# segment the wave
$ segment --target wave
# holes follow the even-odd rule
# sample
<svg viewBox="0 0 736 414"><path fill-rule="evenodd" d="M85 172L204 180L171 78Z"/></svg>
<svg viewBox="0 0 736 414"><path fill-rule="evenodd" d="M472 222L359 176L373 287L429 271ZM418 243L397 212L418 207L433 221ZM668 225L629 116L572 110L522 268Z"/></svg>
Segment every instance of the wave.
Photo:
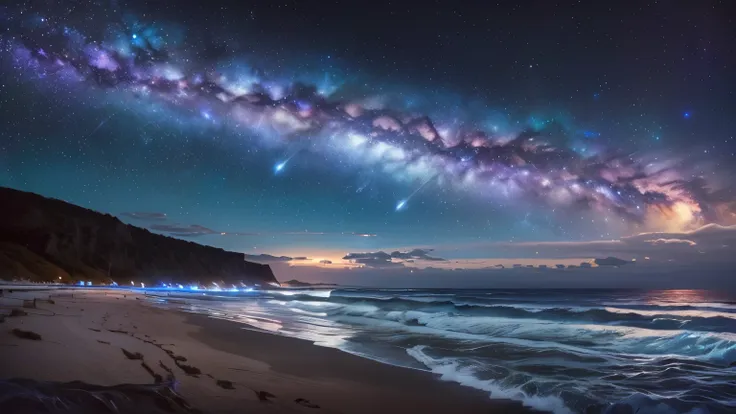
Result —
<svg viewBox="0 0 736 414"><path fill-rule="evenodd" d="M441 379L488 392L491 398L519 400L524 405L534 409L561 414L576 412L593 412L605 414L624 413L667 414L685 413L690 414L708 414L732 412L734 401L731 389L733 385L732 376L720 381L701 381L693 377L700 367L683 369L676 367L683 365L676 361L665 360L659 361L662 371L646 374L639 381L638 386L626 382L636 382L643 367L618 367L615 372L625 371L627 375L613 374L602 377L598 385L597 396L591 395L566 401L565 396L569 397L569 391L559 386L560 382L574 389L579 389L598 382L594 379L575 379L564 375L565 368L561 366L555 367L558 371L553 382L549 378L515 370L505 370L494 378L488 378L488 370L494 368L463 358L442 356L434 357L428 354L429 346L419 345L407 349L406 353L438 375ZM643 389L658 383L666 388L662 391L626 393L627 387ZM680 388L686 391L679 392L669 387Z"/></svg>
<svg viewBox="0 0 736 414"><path fill-rule="evenodd" d="M560 396L550 395L531 395L517 386L504 385L494 380L484 380L477 378L475 368L462 365L461 361L455 358L433 358L425 353L426 346L419 345L406 350L407 354L426 366L434 373L439 375L442 380L455 382L462 385L489 392L491 398L502 399L510 399L520 401L527 407L557 414L573 414L572 410L568 408Z"/></svg>
<svg viewBox="0 0 736 414"><path fill-rule="evenodd" d="M641 310L648 310L655 311L659 310L670 311L709 311L731 313L736 313L736 305L727 303L700 303L694 304L678 302L664 302L619 301L615 302L603 302L601 305L620 308L627 308Z"/></svg>
<svg viewBox="0 0 736 414"><path fill-rule="evenodd" d="M670 354L701 359L721 363L729 363L736 360L736 334L688 331L683 328L692 321L672 320L648 320L644 327L573 322L564 310L555 309L545 311L539 310L532 312L523 319L515 316L521 309L504 307L514 311L474 315L427 309L419 310L385 310L376 305L361 302L348 305L315 301L290 301L281 303L271 302L314 314L321 313L340 321L348 317L362 317L364 325L377 324L381 320L400 324L394 326L410 331L418 327L431 328L447 337L456 332L455 339L473 339L477 341L506 339L510 341L528 340L560 346L587 347L588 351L597 349L636 355L651 355ZM605 310L597 310L591 315L599 315L595 319L590 317L589 311L571 313L584 316L581 321L586 322L590 319L622 322L617 313L610 313ZM564 314L565 323L549 320L549 311L554 315ZM476 335L472 338L467 338L465 334Z"/></svg>
<svg viewBox="0 0 736 414"><path fill-rule="evenodd" d="M705 332L725 332L736 333L736 313L694 310L666 310L656 311L609 307L568 306L529 304L483 304L457 300L437 299L432 297L406 298L393 296L385 298L375 298L363 297L359 299L333 296L322 302L333 304L333 312L350 314L357 309L361 313L367 305L372 310L401 311L416 310L453 313L470 316L487 316L523 319L537 319L569 323L591 323L627 326L650 329L671 330L687 330ZM293 297L292 304L310 311L309 307L322 307L311 298ZM305 301L298 299L310 299Z"/></svg>
<svg viewBox="0 0 736 414"><path fill-rule="evenodd" d="M261 291L264 293L274 295L290 296L303 297L311 297L330 298L331 294L334 289L289 289L287 290L269 290Z"/></svg>

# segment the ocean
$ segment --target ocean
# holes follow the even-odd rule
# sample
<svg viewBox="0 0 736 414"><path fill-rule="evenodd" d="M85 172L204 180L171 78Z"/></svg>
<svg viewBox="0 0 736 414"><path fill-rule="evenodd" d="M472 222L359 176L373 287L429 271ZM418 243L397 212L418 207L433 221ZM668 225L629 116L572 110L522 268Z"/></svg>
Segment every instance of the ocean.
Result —
<svg viewBox="0 0 736 414"><path fill-rule="evenodd" d="M736 295L711 291L679 290L647 291L633 290L467 290L427 289L339 289L277 290L252 293L154 293L180 299L165 305L243 323L245 328L298 338L389 364L434 372L443 379L488 392L490 398L517 399L527 406L559 414L629 412L639 414L699 413L736 413ZM168 299L158 296L152 299L165 304Z"/></svg>

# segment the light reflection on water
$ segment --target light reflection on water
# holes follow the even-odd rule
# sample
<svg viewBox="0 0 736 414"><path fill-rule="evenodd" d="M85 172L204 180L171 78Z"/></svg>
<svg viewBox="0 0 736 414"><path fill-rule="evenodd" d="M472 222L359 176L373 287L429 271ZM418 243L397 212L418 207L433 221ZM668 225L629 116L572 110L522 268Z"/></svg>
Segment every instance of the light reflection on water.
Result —
<svg viewBox="0 0 736 414"><path fill-rule="evenodd" d="M355 331L348 326L325 319L327 313L312 312L296 308L286 307L287 302L271 300L252 299L247 301L218 303L216 308L194 304L184 305L181 309L188 312L203 314L218 318L245 324L257 330L306 340L318 345L336 348L342 348Z"/></svg>

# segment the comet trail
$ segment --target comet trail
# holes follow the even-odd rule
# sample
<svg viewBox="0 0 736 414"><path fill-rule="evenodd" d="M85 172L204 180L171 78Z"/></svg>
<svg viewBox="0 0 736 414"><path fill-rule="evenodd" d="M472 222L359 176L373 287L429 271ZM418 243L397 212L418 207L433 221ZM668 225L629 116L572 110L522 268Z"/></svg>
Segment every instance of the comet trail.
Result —
<svg viewBox="0 0 736 414"><path fill-rule="evenodd" d="M282 161L278 163L274 166L274 172L277 174L281 172L287 165L289 161L297 155L302 150L300 149L295 152L283 161Z"/></svg>
<svg viewBox="0 0 736 414"><path fill-rule="evenodd" d="M117 112L112 114L98 124L98 126L91 131L85 138L89 138L92 136L103 126L111 119L117 114Z"/></svg>
<svg viewBox="0 0 736 414"><path fill-rule="evenodd" d="M423 183L411 193L410 194L409 196L404 199L399 201L396 206L395 210L398 211L403 210L414 195L415 195L430 182L436 178L436 176L435 176L427 180Z"/></svg>

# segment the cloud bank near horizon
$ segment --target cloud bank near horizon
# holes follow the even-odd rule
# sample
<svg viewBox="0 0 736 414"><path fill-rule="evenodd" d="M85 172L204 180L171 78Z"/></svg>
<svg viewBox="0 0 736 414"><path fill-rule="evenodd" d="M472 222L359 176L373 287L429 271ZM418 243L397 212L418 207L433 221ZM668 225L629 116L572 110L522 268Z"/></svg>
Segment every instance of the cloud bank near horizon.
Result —
<svg viewBox="0 0 736 414"><path fill-rule="evenodd" d="M560 263L566 266L572 264L578 265L582 262L615 263L610 257L629 262L636 261L640 264L646 261L648 270L655 266L733 265L736 269L736 225L724 226L709 224L692 231L664 233L643 233L610 241L490 243L454 248L450 250L422 248L395 250L390 253L380 250L372 252L350 252L339 258L319 258L297 264L287 256L251 255L246 257L270 263L279 262L294 267L329 265L332 270L342 270L358 268L367 268L379 271L398 269L420 270L424 269L465 270L511 267L511 263L553 266ZM475 258L452 258L453 255L467 256L464 249L482 252ZM442 253L443 257L432 256L432 252Z"/></svg>

